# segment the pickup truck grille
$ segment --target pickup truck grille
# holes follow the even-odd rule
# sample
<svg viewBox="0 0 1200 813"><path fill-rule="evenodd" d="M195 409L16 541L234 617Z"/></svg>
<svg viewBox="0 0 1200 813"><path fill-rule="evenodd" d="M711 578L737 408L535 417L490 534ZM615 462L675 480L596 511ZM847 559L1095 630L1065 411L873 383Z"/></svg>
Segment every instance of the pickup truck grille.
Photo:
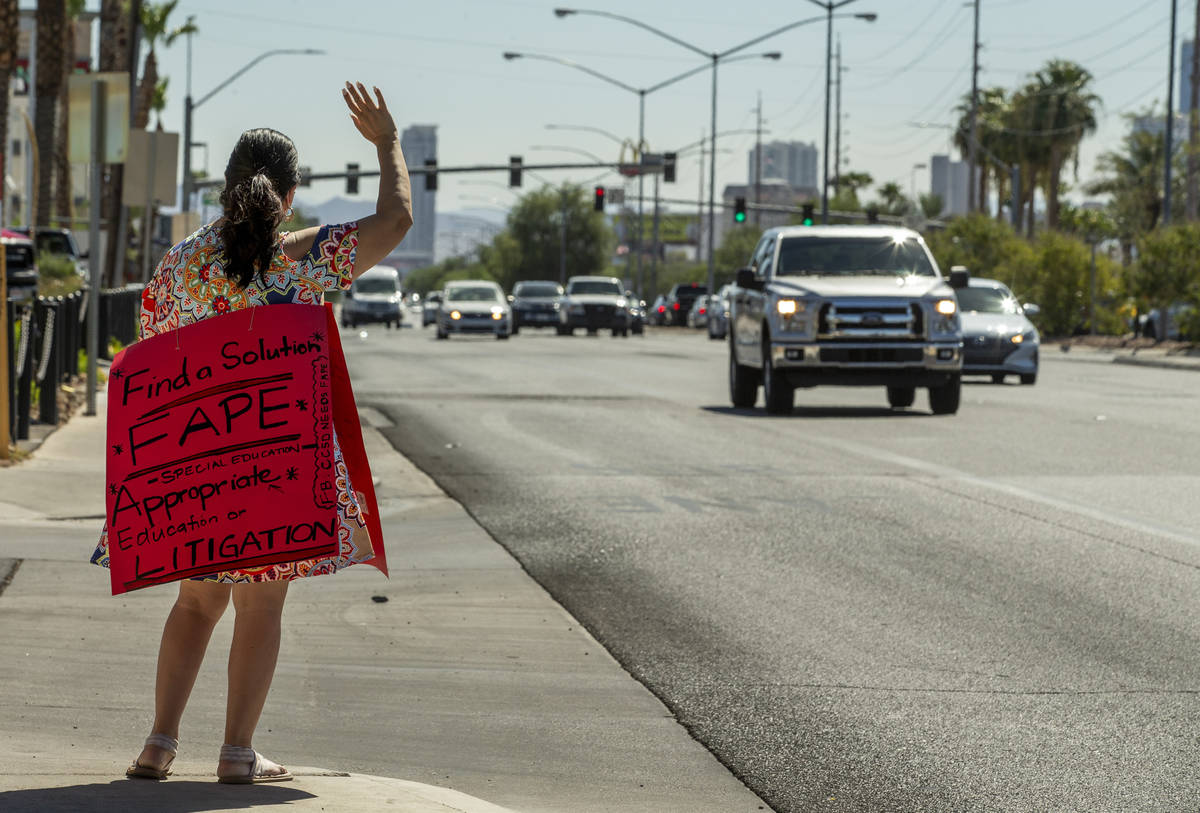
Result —
<svg viewBox="0 0 1200 813"><path fill-rule="evenodd" d="M919 363L923 361L924 355L922 348L898 347L881 347L861 348L841 347L829 348L820 349L820 360L825 363L868 364Z"/></svg>
<svg viewBox="0 0 1200 813"><path fill-rule="evenodd" d="M846 300L835 300L823 304L819 312L818 339L824 339L860 341L866 339L880 341L910 341L924 338L925 331L923 310L918 302Z"/></svg>

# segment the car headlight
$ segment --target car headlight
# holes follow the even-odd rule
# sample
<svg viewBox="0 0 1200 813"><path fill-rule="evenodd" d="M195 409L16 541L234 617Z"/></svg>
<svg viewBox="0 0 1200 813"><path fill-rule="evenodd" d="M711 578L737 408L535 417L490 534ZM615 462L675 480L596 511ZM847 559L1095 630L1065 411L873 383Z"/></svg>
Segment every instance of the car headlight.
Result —
<svg viewBox="0 0 1200 813"><path fill-rule="evenodd" d="M804 313L807 306L806 302L793 299L781 299L777 301L776 308L779 315L787 317Z"/></svg>
<svg viewBox="0 0 1200 813"><path fill-rule="evenodd" d="M461 319L461 313L457 310L453 310L450 314L451 319L456 320Z"/></svg>
<svg viewBox="0 0 1200 813"><path fill-rule="evenodd" d="M504 310L503 306L496 306L490 307L490 311L494 316L503 314Z"/></svg>
<svg viewBox="0 0 1200 813"><path fill-rule="evenodd" d="M1010 341L1015 345L1020 345L1026 342L1036 341L1037 337L1036 331L1031 330L1026 332L1014 335L1010 337Z"/></svg>
<svg viewBox="0 0 1200 813"><path fill-rule="evenodd" d="M944 316L952 316L956 313L958 308L956 300L952 299L940 299L935 304L935 308L936 312Z"/></svg>

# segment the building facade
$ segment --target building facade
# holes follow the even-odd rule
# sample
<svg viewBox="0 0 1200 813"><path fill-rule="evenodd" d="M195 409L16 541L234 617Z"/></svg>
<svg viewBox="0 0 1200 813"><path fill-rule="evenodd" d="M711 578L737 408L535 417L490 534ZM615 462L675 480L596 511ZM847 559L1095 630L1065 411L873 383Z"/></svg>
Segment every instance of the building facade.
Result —
<svg viewBox="0 0 1200 813"><path fill-rule="evenodd" d="M405 259L404 266L415 268L433 264L437 231L436 190L427 190L425 177L415 176L412 183L413 226L397 250ZM407 165L420 168L428 160L437 160L437 125L413 125L402 131L401 144Z"/></svg>
<svg viewBox="0 0 1200 813"><path fill-rule="evenodd" d="M930 192L940 197L943 203L941 217L964 215L969 212L970 171L969 164L964 161L953 161L949 155L933 155L929 161L930 175Z"/></svg>
<svg viewBox="0 0 1200 813"><path fill-rule="evenodd" d="M818 188L818 151L816 145L802 142L787 142L776 141L762 144L762 176L764 180L770 178L781 179L795 189L807 189ZM748 184L753 185L757 176L758 158L758 146L748 152Z"/></svg>

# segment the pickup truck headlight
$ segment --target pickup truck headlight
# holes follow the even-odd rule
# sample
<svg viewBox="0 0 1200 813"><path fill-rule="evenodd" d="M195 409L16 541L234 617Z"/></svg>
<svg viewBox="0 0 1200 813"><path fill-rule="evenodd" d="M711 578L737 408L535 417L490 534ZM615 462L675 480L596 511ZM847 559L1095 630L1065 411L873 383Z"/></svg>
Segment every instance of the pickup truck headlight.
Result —
<svg viewBox="0 0 1200 813"><path fill-rule="evenodd" d="M946 316L953 316L957 311L957 302L953 299L940 299L935 304L935 309L937 313Z"/></svg>
<svg viewBox="0 0 1200 813"><path fill-rule="evenodd" d="M788 317L803 313L805 312L807 303L803 301L792 299L779 299L776 304L776 310L782 316Z"/></svg>

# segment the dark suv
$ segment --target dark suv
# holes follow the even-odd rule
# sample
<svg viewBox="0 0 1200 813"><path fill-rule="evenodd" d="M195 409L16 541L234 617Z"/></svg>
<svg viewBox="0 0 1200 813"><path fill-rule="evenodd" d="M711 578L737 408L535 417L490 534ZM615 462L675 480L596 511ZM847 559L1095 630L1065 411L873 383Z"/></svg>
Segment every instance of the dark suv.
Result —
<svg viewBox="0 0 1200 813"><path fill-rule="evenodd" d="M696 299L708 293L707 286L696 283L680 283L672 287L665 300L665 311L663 315L663 324L681 326L686 324L687 317Z"/></svg>
<svg viewBox="0 0 1200 813"><path fill-rule="evenodd" d="M535 327L539 326L554 327L559 323L558 306L564 289L556 281L527 281L517 282L512 291L512 333L516 335L521 327Z"/></svg>
<svg viewBox="0 0 1200 813"><path fill-rule="evenodd" d="M10 295L15 289L19 292L35 291L39 278L33 241L24 235L5 229L0 231L0 241L5 249L7 268L7 285Z"/></svg>

